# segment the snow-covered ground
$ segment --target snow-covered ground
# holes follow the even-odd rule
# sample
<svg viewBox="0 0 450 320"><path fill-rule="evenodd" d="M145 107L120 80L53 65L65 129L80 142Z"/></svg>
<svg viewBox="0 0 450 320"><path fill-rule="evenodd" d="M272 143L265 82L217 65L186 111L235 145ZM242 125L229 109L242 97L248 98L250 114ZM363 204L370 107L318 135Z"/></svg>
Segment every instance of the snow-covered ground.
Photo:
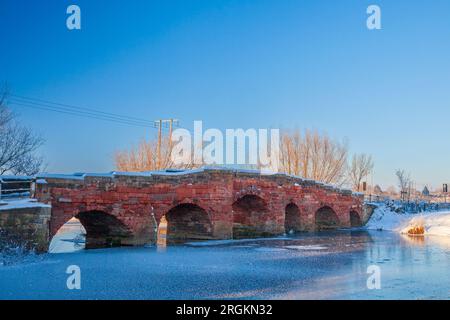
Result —
<svg viewBox="0 0 450 320"><path fill-rule="evenodd" d="M35 199L26 198L22 199L11 198L13 199L6 199L0 200L0 211L5 210L20 209L25 208L46 207L50 207L50 205L45 204L37 202Z"/></svg>
<svg viewBox="0 0 450 320"><path fill-rule="evenodd" d="M425 235L446 236L450 237L450 211L429 212L425 212L417 214L397 213L393 211L387 206L383 204L378 207L374 212L371 218L368 222L366 226L367 229L378 230L387 230L402 233L407 233L411 228L418 227L424 227Z"/></svg>

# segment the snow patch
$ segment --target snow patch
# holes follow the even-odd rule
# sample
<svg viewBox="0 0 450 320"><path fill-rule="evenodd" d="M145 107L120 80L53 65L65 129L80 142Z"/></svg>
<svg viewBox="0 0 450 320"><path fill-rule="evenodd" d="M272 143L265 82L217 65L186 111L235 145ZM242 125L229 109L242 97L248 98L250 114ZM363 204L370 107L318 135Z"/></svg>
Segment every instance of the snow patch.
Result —
<svg viewBox="0 0 450 320"><path fill-rule="evenodd" d="M380 205L374 212L366 226L367 229L382 230L388 230L407 234L410 229L414 227L421 226L425 228L425 235L450 236L450 211L430 212L424 212L419 214L401 213L397 213L385 205Z"/></svg>
<svg viewBox="0 0 450 320"><path fill-rule="evenodd" d="M425 231L424 235L450 236L450 212L446 211L447 212L441 212L428 214L413 218L403 225L398 228L401 233L407 233L413 227L419 226L423 227Z"/></svg>
<svg viewBox="0 0 450 320"><path fill-rule="evenodd" d="M27 198L29 199L22 199L6 200L2 202L5 204L0 205L0 211L16 209L31 208L41 207L50 208L51 206L46 204L37 202L36 199L31 199Z"/></svg>

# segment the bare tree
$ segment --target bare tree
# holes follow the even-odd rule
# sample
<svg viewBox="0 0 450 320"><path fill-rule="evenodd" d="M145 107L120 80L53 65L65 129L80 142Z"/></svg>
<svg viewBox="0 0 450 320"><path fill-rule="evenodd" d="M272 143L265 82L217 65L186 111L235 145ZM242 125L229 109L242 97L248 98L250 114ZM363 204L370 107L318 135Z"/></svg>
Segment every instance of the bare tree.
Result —
<svg viewBox="0 0 450 320"><path fill-rule="evenodd" d="M4 127L7 123L11 121L12 117L11 113L6 107L7 90L6 87L0 88L0 129Z"/></svg>
<svg viewBox="0 0 450 320"><path fill-rule="evenodd" d="M18 124L14 116L6 106L7 91L3 88L0 95L0 175L10 173L20 175L20 174L31 175L36 174L40 169L43 161L41 156L36 155L36 152L43 142L42 138L33 133L31 129L22 126Z"/></svg>
<svg viewBox="0 0 450 320"><path fill-rule="evenodd" d="M403 200L405 200L404 196L408 193L408 189L410 188L411 182L410 175L403 170L398 169L396 172L396 175L398 180L398 184L400 191L402 199Z"/></svg>
<svg viewBox="0 0 450 320"><path fill-rule="evenodd" d="M397 197L398 194L396 189L395 186L389 186L386 190L386 194L391 197Z"/></svg>
<svg viewBox="0 0 450 320"><path fill-rule="evenodd" d="M302 133L297 130L295 131L287 131L283 133L281 141L280 159L282 170L289 174L300 175L306 178L322 181L326 183L343 184L347 167L348 147L346 141L341 142L331 139L328 135L314 131L306 130Z"/></svg>
<svg viewBox="0 0 450 320"><path fill-rule="evenodd" d="M284 133L281 137L280 163L285 172L290 174L297 175L301 175L305 176L305 172L301 172L305 158L307 158L309 154L303 157L305 144L299 131L296 131L292 133Z"/></svg>
<svg viewBox="0 0 450 320"><path fill-rule="evenodd" d="M353 154L351 165L349 169L348 175L353 187L354 191L360 191L361 185L362 180L368 176L373 169L374 165L373 161L371 156L366 154Z"/></svg>
<svg viewBox="0 0 450 320"><path fill-rule="evenodd" d="M115 158L116 168L121 171L134 172L140 172L145 171L158 170L164 168L169 165L166 163L158 163L157 156L157 144L155 141L147 142L143 140L137 147L133 147L129 150L120 151L115 154ZM166 149L162 147L161 154L164 155ZM162 145L166 145L164 142Z"/></svg>
<svg viewBox="0 0 450 320"><path fill-rule="evenodd" d="M117 170L128 172L138 172L158 170L162 170L170 168L189 169L199 166L200 165L186 164L182 166L175 164L172 160L173 143L170 140L170 136L163 136L161 142L161 151L160 149L161 160L158 162L158 143L156 139L149 141L142 140L139 145L128 150L123 150L115 153L115 162Z"/></svg>

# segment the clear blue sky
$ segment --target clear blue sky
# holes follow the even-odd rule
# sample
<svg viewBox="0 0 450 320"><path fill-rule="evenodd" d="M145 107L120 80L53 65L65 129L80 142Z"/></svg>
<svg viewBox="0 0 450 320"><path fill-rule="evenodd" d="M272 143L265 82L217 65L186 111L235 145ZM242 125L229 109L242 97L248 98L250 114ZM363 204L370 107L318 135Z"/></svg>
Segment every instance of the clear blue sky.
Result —
<svg viewBox="0 0 450 320"><path fill-rule="evenodd" d="M450 179L449 119L450 115L450 4L448 0L421 1L307 0L179 0L143 1L56 0L52 1L0 0L0 80L7 80L12 90L18 94L125 114L151 120L175 116L188 128L194 120L203 120L206 127L229 128L309 127L327 131L333 137L350 139L351 152L370 152L375 160L375 182L387 186L395 183L394 170L401 167L411 172L418 185L429 184L436 186ZM30 109L14 107L22 121L38 130L47 139L43 150L51 172L112 171L114 152L153 134L154 130L127 126ZM66 9L69 4L78 4L82 11L82 31L70 31L65 27ZM369 31L366 27L366 9L369 4L379 4L382 10L382 31Z"/></svg>

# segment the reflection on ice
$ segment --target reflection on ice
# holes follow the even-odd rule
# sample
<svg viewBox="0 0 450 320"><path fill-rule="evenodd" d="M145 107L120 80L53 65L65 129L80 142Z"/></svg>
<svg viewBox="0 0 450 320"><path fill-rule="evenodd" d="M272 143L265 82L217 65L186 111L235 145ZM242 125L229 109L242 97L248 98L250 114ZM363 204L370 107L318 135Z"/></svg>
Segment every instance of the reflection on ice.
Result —
<svg viewBox="0 0 450 320"><path fill-rule="evenodd" d="M450 249L450 237L446 236L434 235L415 235L401 234L403 240L407 242L412 245L423 246L438 246L444 249Z"/></svg>
<svg viewBox="0 0 450 320"><path fill-rule="evenodd" d="M77 218L73 218L65 224L60 229L51 241L49 248L49 253L68 253L83 250L85 247L85 239L86 231Z"/></svg>

